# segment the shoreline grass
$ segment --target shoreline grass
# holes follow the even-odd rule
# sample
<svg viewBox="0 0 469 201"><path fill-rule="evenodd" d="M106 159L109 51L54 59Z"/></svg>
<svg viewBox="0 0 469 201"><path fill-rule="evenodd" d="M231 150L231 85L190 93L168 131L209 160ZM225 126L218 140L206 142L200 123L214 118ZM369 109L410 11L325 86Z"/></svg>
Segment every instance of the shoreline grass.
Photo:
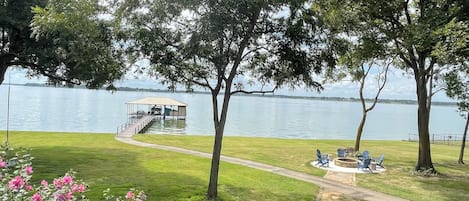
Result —
<svg viewBox="0 0 469 201"><path fill-rule="evenodd" d="M210 168L210 159L203 158L165 151L134 146L121 143L115 140L113 134L98 134L50 132L37 132L15 131L10 133L10 145L15 148L24 147L32 149L34 174L32 179L36 185L43 179L50 180L63 174L72 169L77 172L77 178L86 182L91 187L87 196L93 200L100 200L103 190L110 188L112 193L116 195L124 195L130 187L143 190L149 195L149 200L189 200L193 201L204 200L205 193L207 188ZM320 188L315 185L266 172L228 163L222 162L220 167L219 188L219 200L314 200ZM0 140L5 142L5 132L0 132Z"/></svg>
<svg viewBox="0 0 469 201"><path fill-rule="evenodd" d="M432 146L432 158L436 168L441 174L437 177L428 177L414 176L412 171L417 159L418 143L414 142L379 140L363 140L360 149L370 151L373 158L385 154L384 165L388 170L381 174L357 174L357 180L358 186L385 193L412 200L469 200L469 165L458 165L459 147L436 144ZM244 137L237 137L225 136L223 143L222 154L278 166L318 176L324 176L325 171L310 166L309 162L315 159L315 151L318 147L324 153L336 154L336 149L340 147L353 147L353 140L309 140ZM174 146L211 153L213 137L209 136L175 135L137 135L134 139L151 143Z"/></svg>

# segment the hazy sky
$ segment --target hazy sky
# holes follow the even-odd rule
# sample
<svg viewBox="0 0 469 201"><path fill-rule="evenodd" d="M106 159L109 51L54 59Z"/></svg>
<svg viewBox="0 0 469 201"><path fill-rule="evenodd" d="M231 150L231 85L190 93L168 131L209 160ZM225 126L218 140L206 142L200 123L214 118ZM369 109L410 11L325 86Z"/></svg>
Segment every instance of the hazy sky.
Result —
<svg viewBox="0 0 469 201"><path fill-rule="evenodd" d="M358 84L345 81L337 83L325 84L324 86L325 90L319 93L298 88L293 90L286 88L281 88L274 93L280 95L305 96L314 96L321 97L319 96L334 97L343 97L347 98L352 97L358 98ZM390 99L395 99L416 100L415 89L415 84L412 78L401 71L393 70L390 75L388 83L382 93L381 98ZM140 80L134 78L117 81L115 86L120 86L140 88L161 89L166 89L166 87L162 85L156 80L141 76ZM31 79L27 78L24 70L15 69L7 71L5 76L5 80L3 84L7 84L9 81L9 76L11 76L11 83L21 84L30 83L43 83L47 80L44 78L33 78ZM369 79L368 82L369 90L365 93L368 98L372 98L371 95L374 91L376 87L376 83L374 79ZM443 92L440 92L434 96L434 101L451 101ZM254 85L251 89L256 89Z"/></svg>

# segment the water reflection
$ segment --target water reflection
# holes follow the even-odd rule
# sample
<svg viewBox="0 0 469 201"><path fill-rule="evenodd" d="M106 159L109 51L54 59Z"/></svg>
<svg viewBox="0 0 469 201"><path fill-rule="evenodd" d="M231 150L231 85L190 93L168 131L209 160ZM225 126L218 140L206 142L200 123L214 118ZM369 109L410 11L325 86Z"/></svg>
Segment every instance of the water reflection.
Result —
<svg viewBox="0 0 469 201"><path fill-rule="evenodd" d="M157 119L159 120L155 120L155 121L152 125L147 131L146 133L151 134L186 134L186 121L182 119L167 119L165 120L161 119Z"/></svg>

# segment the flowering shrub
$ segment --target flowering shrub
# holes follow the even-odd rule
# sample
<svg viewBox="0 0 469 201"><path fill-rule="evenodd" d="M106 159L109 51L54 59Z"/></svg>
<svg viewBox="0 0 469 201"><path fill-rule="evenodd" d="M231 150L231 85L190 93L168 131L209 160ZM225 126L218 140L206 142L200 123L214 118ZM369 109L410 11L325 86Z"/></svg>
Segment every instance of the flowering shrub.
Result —
<svg viewBox="0 0 469 201"><path fill-rule="evenodd" d="M121 197L117 197L113 195L109 194L110 193L110 189L108 189L103 192L104 200L107 201L143 201L147 199L147 197L143 191L137 191L134 189L132 189L129 191L127 193L124 197L120 196Z"/></svg>
<svg viewBox="0 0 469 201"><path fill-rule="evenodd" d="M8 148L6 145L1 145L0 160L0 200L3 201L86 201L88 200L84 194L87 190L87 186L84 182L75 179L73 171L70 171L62 177L53 179L50 183L45 180L41 181L40 185L35 185L31 184L31 179L33 172L32 162L33 158L27 150L21 150L13 154L13 149ZM105 201L143 201L148 199L143 191L138 191L131 189L124 197L120 196L119 197L109 194L110 190L108 189L102 193Z"/></svg>

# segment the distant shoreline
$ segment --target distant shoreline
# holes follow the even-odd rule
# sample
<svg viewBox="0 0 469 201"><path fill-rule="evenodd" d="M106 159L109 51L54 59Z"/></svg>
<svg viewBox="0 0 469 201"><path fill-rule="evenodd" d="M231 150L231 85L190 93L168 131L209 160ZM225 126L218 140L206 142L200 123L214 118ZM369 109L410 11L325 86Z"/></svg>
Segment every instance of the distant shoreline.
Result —
<svg viewBox="0 0 469 201"><path fill-rule="evenodd" d="M304 96L277 95L273 94L236 94L236 96L252 96L259 97L278 98L301 99L309 100L330 101L353 102L360 102L360 99L351 97L350 98L340 97L326 97ZM168 90L158 89L139 88L125 87L117 87L115 91L130 91L149 92L172 93L183 93L206 94L210 94L209 92L199 91L185 92L187 91L178 91L172 92ZM393 104L417 105L417 101L413 100L393 99L379 99L377 103ZM44 84L35 83L17 84L10 84L13 85L21 86L40 87L66 88L69 88L65 86L52 86ZM452 106L456 107L457 106L456 102L449 102L433 101L431 105L440 106ZM82 86L75 86L72 88L80 88L87 89ZM373 99L366 99L367 102L371 102ZM104 88L97 90L105 90Z"/></svg>

